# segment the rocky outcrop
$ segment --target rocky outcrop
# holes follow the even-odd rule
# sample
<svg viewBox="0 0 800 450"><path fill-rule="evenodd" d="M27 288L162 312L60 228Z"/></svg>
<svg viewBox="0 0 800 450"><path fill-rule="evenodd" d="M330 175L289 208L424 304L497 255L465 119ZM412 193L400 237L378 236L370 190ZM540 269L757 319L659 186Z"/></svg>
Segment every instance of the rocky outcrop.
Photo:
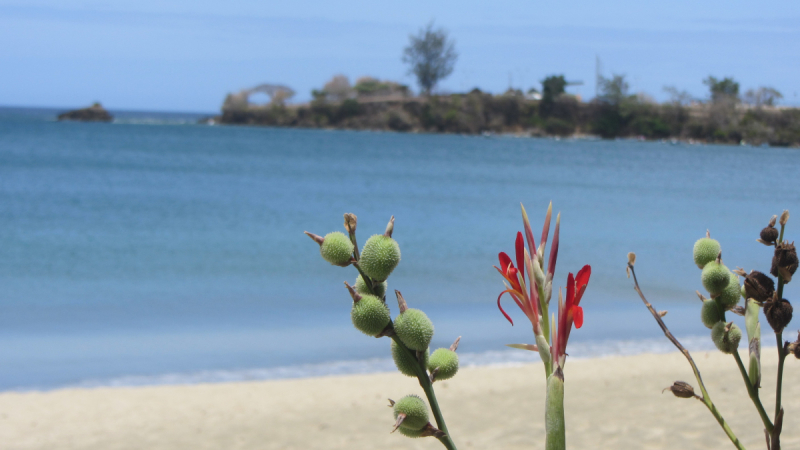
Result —
<svg viewBox="0 0 800 450"><path fill-rule="evenodd" d="M105 109L104 109L100 103L94 103L93 105L87 108L72 110L58 115L58 121L73 121L96 122L110 122L113 120L113 116Z"/></svg>

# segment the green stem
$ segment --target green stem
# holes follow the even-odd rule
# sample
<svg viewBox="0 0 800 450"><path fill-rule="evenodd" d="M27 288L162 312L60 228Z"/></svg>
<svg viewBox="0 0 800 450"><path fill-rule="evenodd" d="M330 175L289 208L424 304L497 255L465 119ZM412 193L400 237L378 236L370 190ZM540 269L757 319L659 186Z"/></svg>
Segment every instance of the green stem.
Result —
<svg viewBox="0 0 800 450"><path fill-rule="evenodd" d="M737 351L732 352L741 373L750 397L757 409L764 425L768 432L771 434L774 428L758 396L758 392L751 382L741 359Z"/></svg>
<svg viewBox="0 0 800 450"><path fill-rule="evenodd" d="M546 430L546 450L566 450L565 429L564 400L564 388L563 373L559 367L547 380L545 420Z"/></svg>
<svg viewBox="0 0 800 450"><path fill-rule="evenodd" d="M784 367L784 363L787 353L783 347L782 338L782 332L778 332L776 335L779 358L777 376L776 394L775 405L775 415L776 421L781 408L782 380L783 371Z"/></svg>
<svg viewBox="0 0 800 450"><path fill-rule="evenodd" d="M427 370L419 361L415 356L415 352L410 350L395 334L392 338L401 350L407 353L414 360L419 362L416 366L417 377L420 385L423 389L430 405L438 429L444 433L444 436L436 438L449 450L458 450L451 438L436 398L432 383L428 375Z"/></svg>

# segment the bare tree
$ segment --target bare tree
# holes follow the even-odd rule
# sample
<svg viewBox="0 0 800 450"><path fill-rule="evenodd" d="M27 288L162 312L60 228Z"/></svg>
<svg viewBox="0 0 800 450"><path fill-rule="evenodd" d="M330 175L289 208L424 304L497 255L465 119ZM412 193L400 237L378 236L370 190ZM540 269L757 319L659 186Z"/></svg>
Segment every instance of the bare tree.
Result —
<svg viewBox="0 0 800 450"><path fill-rule="evenodd" d="M782 94L774 88L763 86L755 90L751 89L746 92L744 96L744 102L759 108L763 106L775 106L778 100L783 98Z"/></svg>
<svg viewBox="0 0 800 450"><path fill-rule="evenodd" d="M327 96L328 100L336 102L342 101L353 96L353 90L347 76L339 74L335 76L324 85L323 89Z"/></svg>
<svg viewBox="0 0 800 450"><path fill-rule="evenodd" d="M663 91L670 95L670 103L671 103L677 106L688 106L695 100L689 92L684 90L680 90L674 86L664 86Z"/></svg>
<svg viewBox="0 0 800 450"><path fill-rule="evenodd" d="M410 43L404 50L402 61L410 65L409 74L415 75L422 91L425 95L429 95L438 82L451 74L458 56L454 45L454 41L448 37L447 31L441 28L435 29L432 21L424 28L420 29L417 34L409 36Z"/></svg>

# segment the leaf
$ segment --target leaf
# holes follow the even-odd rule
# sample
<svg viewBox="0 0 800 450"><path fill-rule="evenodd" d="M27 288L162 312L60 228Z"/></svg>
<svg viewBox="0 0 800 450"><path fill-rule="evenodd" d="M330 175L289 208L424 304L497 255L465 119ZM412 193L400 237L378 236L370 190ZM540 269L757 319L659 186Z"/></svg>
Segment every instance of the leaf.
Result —
<svg viewBox="0 0 800 450"><path fill-rule="evenodd" d="M509 347L517 349L533 351L537 351L538 353L538 348L536 345L530 344L506 344L507 347Z"/></svg>

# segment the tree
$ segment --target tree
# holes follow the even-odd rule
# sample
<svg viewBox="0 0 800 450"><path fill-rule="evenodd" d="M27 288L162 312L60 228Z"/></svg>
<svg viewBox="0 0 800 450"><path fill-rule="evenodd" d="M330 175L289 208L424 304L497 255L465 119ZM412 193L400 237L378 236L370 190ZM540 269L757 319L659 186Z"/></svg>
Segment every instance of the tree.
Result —
<svg viewBox="0 0 800 450"><path fill-rule="evenodd" d="M324 85L323 89L327 96L328 100L335 102L339 102L351 97L353 91L349 80L346 75L336 75Z"/></svg>
<svg viewBox="0 0 800 450"><path fill-rule="evenodd" d="M684 90L680 90L674 86L664 86L663 91L670 95L670 103L676 106L687 106L691 104L694 99L693 98L690 93Z"/></svg>
<svg viewBox="0 0 800 450"><path fill-rule="evenodd" d="M451 74L458 56L454 45L454 41L448 37L447 31L441 28L435 29L432 21L424 28L420 29L417 34L409 36L409 45L404 49L402 61L410 65L409 74L414 74L423 93L429 95L438 82Z"/></svg>
<svg viewBox="0 0 800 450"><path fill-rule="evenodd" d="M756 90L751 89L746 92L744 96L744 101L756 107L769 106L775 106L778 100L783 98L782 94L774 88L762 86Z"/></svg>
<svg viewBox="0 0 800 450"><path fill-rule="evenodd" d="M553 112L555 101L560 95L564 94L567 83L563 75L551 75L542 80L542 98L539 105L540 113L543 117L547 117Z"/></svg>
<svg viewBox="0 0 800 450"><path fill-rule="evenodd" d="M702 82L709 87L712 102L716 103L723 102L734 102L738 101L739 89L739 83L735 81L732 77L727 77L721 80L711 76L708 77Z"/></svg>
<svg viewBox="0 0 800 450"><path fill-rule="evenodd" d="M625 79L625 75L613 74L610 79L601 76L599 80L600 93L599 98L600 100L613 105L620 105L629 95L629 84Z"/></svg>

